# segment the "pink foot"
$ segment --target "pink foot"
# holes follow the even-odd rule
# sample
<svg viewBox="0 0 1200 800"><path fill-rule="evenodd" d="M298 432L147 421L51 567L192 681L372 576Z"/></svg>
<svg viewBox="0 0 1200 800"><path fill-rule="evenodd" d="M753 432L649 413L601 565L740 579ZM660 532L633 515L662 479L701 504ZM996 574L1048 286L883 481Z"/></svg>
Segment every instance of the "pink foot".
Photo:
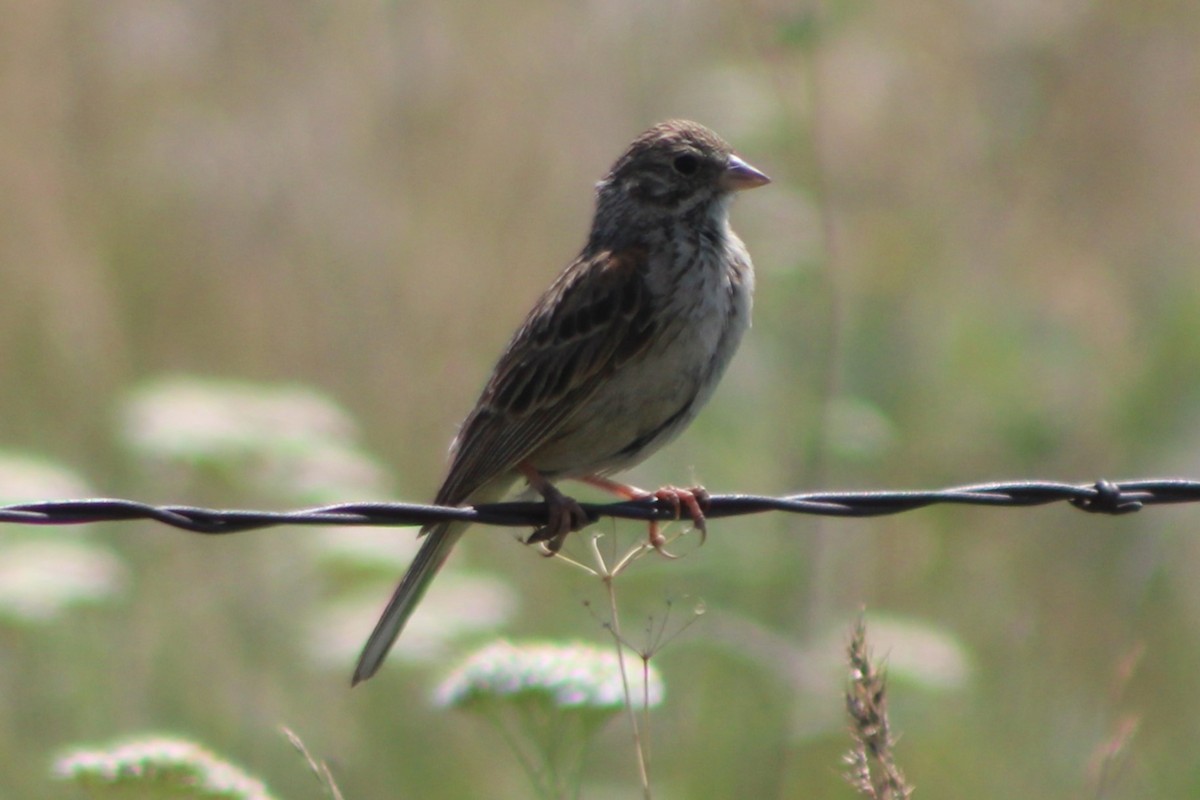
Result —
<svg viewBox="0 0 1200 800"><path fill-rule="evenodd" d="M584 476L581 481L626 499L643 499L652 497L671 506L676 519L680 518L685 508L694 526L701 533L701 545L706 541L707 531L703 507L708 504L709 494L702 486L686 489L670 486L664 487L654 492L650 492L600 476ZM666 540L659 531L658 521L650 521L649 526L649 543L660 554L669 558L678 558L665 549Z"/></svg>

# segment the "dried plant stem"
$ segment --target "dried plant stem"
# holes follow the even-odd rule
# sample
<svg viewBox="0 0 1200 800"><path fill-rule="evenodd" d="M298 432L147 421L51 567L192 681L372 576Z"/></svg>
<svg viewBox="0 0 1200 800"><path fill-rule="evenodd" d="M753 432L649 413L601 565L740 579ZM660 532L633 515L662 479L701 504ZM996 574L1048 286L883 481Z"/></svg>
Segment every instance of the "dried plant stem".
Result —
<svg viewBox="0 0 1200 800"><path fill-rule="evenodd" d="M1131 748L1141 723L1141 713L1125 712L1119 714L1110 726L1109 734L1095 748L1089 767L1091 795L1096 800L1104 800L1115 795L1119 784L1129 770L1132 758ZM1109 704L1116 709L1125 703L1129 686L1138 670L1146 650L1144 642L1138 642L1117 660L1113 682L1109 694Z"/></svg>
<svg viewBox="0 0 1200 800"><path fill-rule="evenodd" d="M281 730L284 735L305 760L311 770L321 784L325 794L331 800L343 800L343 796L333 777L331 772L326 762L315 758L297 734L284 725Z"/></svg>
<svg viewBox="0 0 1200 800"><path fill-rule="evenodd" d="M872 664L867 650L865 620L860 616L847 651L851 679L846 696L847 710L852 724L851 733L855 744L844 759L849 768L845 777L860 794L872 800L907 800L913 791L894 759L893 748L895 741L891 733L887 712L886 677Z"/></svg>
<svg viewBox="0 0 1200 800"><path fill-rule="evenodd" d="M632 560L636 556L631 553L622 558L613 569L608 569L598 545L598 536L591 541L599 569L598 573L605 587L609 603L610 622L609 627L615 642L625 698L625 706L628 714L643 797L647 800L652 798L646 755L638 719L631 693L620 625L615 583L615 579ZM638 547L638 555L645 547Z"/></svg>

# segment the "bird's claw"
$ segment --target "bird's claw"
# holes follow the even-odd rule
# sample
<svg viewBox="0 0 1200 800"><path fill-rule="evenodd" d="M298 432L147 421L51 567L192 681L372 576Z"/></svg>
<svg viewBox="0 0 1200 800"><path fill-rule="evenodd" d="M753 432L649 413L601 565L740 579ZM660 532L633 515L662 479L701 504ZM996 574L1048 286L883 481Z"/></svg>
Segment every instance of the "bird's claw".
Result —
<svg viewBox="0 0 1200 800"><path fill-rule="evenodd" d="M526 540L526 544L541 543L545 556L553 556L560 551L568 535L588 525L590 521L585 511L575 499L567 496L551 486L543 493L547 508L547 524L536 529Z"/></svg>
<svg viewBox="0 0 1200 800"><path fill-rule="evenodd" d="M517 467L527 479L531 487L541 494L546 504L547 523L535 530L526 540L526 544L541 543L545 556L553 556L560 551L568 535L588 525L592 521L576 500L565 495L552 484L530 463L524 462Z"/></svg>
<svg viewBox="0 0 1200 800"><path fill-rule="evenodd" d="M686 511L695 528L700 534L700 545L705 544L707 536L707 529L704 511L709 501L709 493L702 487L687 489L667 485L649 495L671 508L675 519L680 519L683 511ZM649 531L649 544L661 555L671 560L680 557L666 550L666 539L659 530L657 521L651 521Z"/></svg>

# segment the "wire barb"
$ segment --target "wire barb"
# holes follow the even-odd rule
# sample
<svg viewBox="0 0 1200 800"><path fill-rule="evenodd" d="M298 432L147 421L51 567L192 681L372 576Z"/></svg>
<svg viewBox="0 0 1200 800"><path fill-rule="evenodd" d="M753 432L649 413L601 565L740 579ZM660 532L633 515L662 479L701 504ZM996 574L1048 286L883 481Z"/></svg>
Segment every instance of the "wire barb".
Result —
<svg viewBox="0 0 1200 800"><path fill-rule="evenodd" d="M1105 480L1098 480L1094 486L1095 495L1091 497L1073 499L1070 501L1075 507L1088 512L1116 515L1130 513L1140 510L1143 506L1143 501L1140 496L1135 498L1131 493L1124 493L1118 485Z"/></svg>
<svg viewBox="0 0 1200 800"><path fill-rule="evenodd" d="M282 525L416 526L443 521L461 521L497 526L536 527L547 523L546 505L541 502L503 502L462 508L402 503L347 503L294 511L219 510L177 505L157 506L121 499L98 498L23 503L0 507L0 524L58 525L149 520L187 531L206 534L227 534ZM704 516L709 519L779 511L791 513L844 517L871 517L895 514L941 504L1024 507L1064 502L1089 513L1120 515L1137 511L1148 505L1200 502L1200 481L1181 479L1153 479L1117 482L1103 480L1081 485L1035 481L981 484L929 491L818 492L779 497L734 494L709 496ZM675 509L656 497L606 504L580 503L589 524L603 517L646 521L675 519Z"/></svg>

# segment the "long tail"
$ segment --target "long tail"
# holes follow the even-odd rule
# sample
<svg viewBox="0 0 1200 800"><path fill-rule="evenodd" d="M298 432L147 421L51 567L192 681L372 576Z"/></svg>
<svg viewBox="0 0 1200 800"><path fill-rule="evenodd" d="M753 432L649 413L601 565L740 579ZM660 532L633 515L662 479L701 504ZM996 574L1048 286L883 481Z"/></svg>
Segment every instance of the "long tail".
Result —
<svg viewBox="0 0 1200 800"><path fill-rule="evenodd" d="M453 547L468 526L464 523L446 523L430 530L414 560L400 582L364 647L353 676L353 686L375 675L411 615L423 597L428 587L448 557Z"/></svg>

